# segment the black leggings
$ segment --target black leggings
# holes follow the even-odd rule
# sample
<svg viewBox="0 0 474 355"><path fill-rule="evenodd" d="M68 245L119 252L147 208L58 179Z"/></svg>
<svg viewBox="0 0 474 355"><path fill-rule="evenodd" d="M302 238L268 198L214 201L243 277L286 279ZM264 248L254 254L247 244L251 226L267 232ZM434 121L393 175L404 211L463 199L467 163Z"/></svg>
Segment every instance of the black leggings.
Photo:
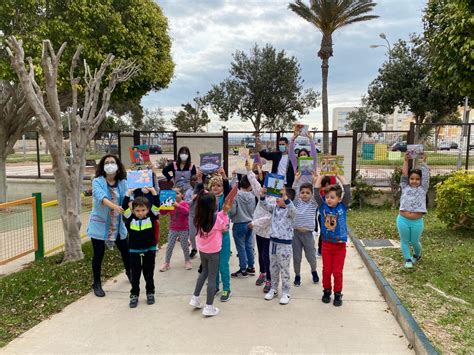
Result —
<svg viewBox="0 0 474 355"><path fill-rule="evenodd" d="M96 284L101 282L101 270L102 262L104 257L105 249L105 240L100 240L91 238L93 250L92 267L94 282ZM118 236L115 242L116 245L121 254L125 270L130 270L130 266L128 244L127 239L122 239Z"/></svg>
<svg viewBox="0 0 474 355"><path fill-rule="evenodd" d="M270 244L270 240L269 238L265 238L258 235L256 235L256 239L258 252L259 265L260 269L260 273L264 273L266 274L266 278L269 282L271 280L270 265L270 257L269 252Z"/></svg>

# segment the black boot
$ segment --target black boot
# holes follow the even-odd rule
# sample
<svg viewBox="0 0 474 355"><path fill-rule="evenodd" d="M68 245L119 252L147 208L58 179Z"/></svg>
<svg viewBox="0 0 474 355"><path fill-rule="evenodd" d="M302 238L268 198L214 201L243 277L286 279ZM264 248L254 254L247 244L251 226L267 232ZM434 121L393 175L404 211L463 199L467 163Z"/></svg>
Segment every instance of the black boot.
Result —
<svg viewBox="0 0 474 355"><path fill-rule="evenodd" d="M322 302L325 303L330 303L331 297L331 290L329 289L324 289L323 291Z"/></svg>
<svg viewBox="0 0 474 355"><path fill-rule="evenodd" d="M333 305L337 307L341 306L343 302L342 301L342 294L339 292L338 292L334 294L334 298Z"/></svg>
<svg viewBox="0 0 474 355"><path fill-rule="evenodd" d="M105 294L104 290L103 290L100 282L97 282L92 285L95 296L100 297L104 297L105 295Z"/></svg>

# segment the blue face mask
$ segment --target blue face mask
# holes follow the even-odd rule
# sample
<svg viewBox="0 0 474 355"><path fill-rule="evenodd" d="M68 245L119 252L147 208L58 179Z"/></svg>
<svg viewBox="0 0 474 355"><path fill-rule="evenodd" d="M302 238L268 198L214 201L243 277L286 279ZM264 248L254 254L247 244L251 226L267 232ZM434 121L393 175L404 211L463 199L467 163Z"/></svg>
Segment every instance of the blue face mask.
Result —
<svg viewBox="0 0 474 355"><path fill-rule="evenodd" d="M283 153L284 152L286 151L286 145L279 145L279 151Z"/></svg>

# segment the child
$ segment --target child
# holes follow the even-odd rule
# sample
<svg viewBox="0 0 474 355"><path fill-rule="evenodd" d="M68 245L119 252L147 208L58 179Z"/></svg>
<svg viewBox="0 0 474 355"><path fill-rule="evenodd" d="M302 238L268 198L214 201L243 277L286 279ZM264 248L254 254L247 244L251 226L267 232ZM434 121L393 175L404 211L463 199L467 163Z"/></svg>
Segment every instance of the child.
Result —
<svg viewBox="0 0 474 355"><path fill-rule="evenodd" d="M248 277L248 275L255 275L254 260L252 237L252 229L247 225L252 221L256 203L254 194L251 192L252 188L248 178L245 174L240 181L240 188L230 211L229 216L234 224L232 230L235 244L239 258L239 270L231 274L232 277Z"/></svg>
<svg viewBox="0 0 474 355"><path fill-rule="evenodd" d="M414 263L420 260L421 256L421 249L420 238L424 228L423 217L427 212L426 205L426 196L429 186L429 170L426 161L426 155L423 155L423 163L420 169L416 169L408 170L408 154L405 157L400 185L402 190L399 213L397 220L397 226L400 236L401 246L406 268L412 268ZM413 248L414 253L411 257L410 248L410 244Z"/></svg>
<svg viewBox="0 0 474 355"><path fill-rule="evenodd" d="M260 274L256 281L256 285L260 286L265 283L263 290L264 293L268 293L271 288L270 256L269 253L270 241L271 219L272 215L260 204L257 204L252 221L248 226L255 232L258 255ZM246 165L247 171L247 177L252 187L253 194L259 199L262 187L261 183L257 179L257 175L254 171L250 170L250 165L247 161ZM270 196L266 198L269 203L275 203L275 197ZM257 173L261 173L261 168L258 164L257 169L258 169Z"/></svg>
<svg viewBox="0 0 474 355"><path fill-rule="evenodd" d="M195 237L196 237L196 229L193 222L195 214L195 206L194 202L196 197L195 190L197 184L198 178L197 180L197 175L193 175L190 180L190 188L186 190L185 194L184 199L190 205L189 216L188 220L189 220L188 226L189 230L189 238L191 242L191 246L192 248L190 254L190 259L193 259L197 253L197 249Z"/></svg>
<svg viewBox="0 0 474 355"><path fill-rule="evenodd" d="M320 193L323 198L325 195L325 190L328 186L333 185L337 183L335 176L324 176L322 179L321 184ZM322 237L320 233L319 235L318 240L318 245L317 256L321 258L322 248ZM315 231L318 232L318 225L321 226L322 222L320 213L318 211L316 224Z"/></svg>
<svg viewBox="0 0 474 355"><path fill-rule="evenodd" d="M202 304L199 297L202 288L207 278L207 296L206 305L202 313L205 316L214 316L219 313L219 309L213 306L214 299L216 288L215 282L219 268L219 259L222 242L223 232L227 230L229 221L227 214L230 208L229 204L224 204L222 211L217 212L217 205L215 196L203 189L197 197L196 215L194 221L197 230L197 234L196 238L202 265L202 271L199 275L194 292L189 304L197 308L202 308Z"/></svg>
<svg viewBox="0 0 474 355"><path fill-rule="evenodd" d="M342 189L340 185L332 185L327 188L324 200L320 193L321 183L323 177L319 176L316 183L317 192L315 195L323 223L321 225L321 233L323 240L322 244L323 280L323 293L322 302L329 304L332 290L332 282L331 277L334 277L334 306L342 306L343 270L346 253L346 243L348 238L348 234L346 222L346 216L347 210L351 197L350 185L346 184L344 178L338 175L337 177L344 188L344 195L342 198Z"/></svg>
<svg viewBox="0 0 474 355"><path fill-rule="evenodd" d="M265 296L265 300L272 300L278 293L278 286L281 273L282 283L282 296L280 300L280 304L285 305L289 303L290 299L290 263L292 252L293 225L296 213L295 206L288 197L288 191L282 188L282 197L276 199L276 202L270 204L265 197L266 189L262 187L261 192L260 203L268 212L272 213L272 218L270 238L270 251L271 288Z"/></svg>
<svg viewBox="0 0 474 355"><path fill-rule="evenodd" d="M154 292L155 294L154 277L153 279L155 265L156 247L156 243L154 231L155 227L154 221L158 218L159 212L159 202L158 195L155 189L153 187L145 189L144 194L150 192L153 197L150 211L148 199L142 196L136 197L131 204L131 209L129 206L130 197L134 189L129 189L123 201L122 206L124 210L125 223L128 231L131 273L131 282L132 286L129 307L133 308L137 307L140 288L139 286L142 269L146 284L147 304L151 305L155 303Z"/></svg>
<svg viewBox="0 0 474 355"><path fill-rule="evenodd" d="M182 187L177 187L174 189L176 192L176 200L173 204L175 210L167 211L161 211L162 214L171 214L169 229L167 250L165 260L165 262L160 269L160 272L164 272L170 269L170 263L174 247L177 240L179 238L185 261L185 266L186 270L192 270L192 264L190 259L188 239L189 235L189 227L188 223L189 211L189 204L183 200L184 195L184 191Z"/></svg>
<svg viewBox="0 0 474 355"><path fill-rule="evenodd" d="M294 234L292 243L293 253L293 261L295 276L294 285L298 287L301 285L301 277L300 272L301 268L302 252L304 250L306 259L310 265L311 269L313 283L319 283L319 277L316 268L316 253L315 242L313 234L316 222L316 217L318 206L313 195L313 185L309 183L305 182L301 184L301 173L297 172L294 185L298 198L295 199L296 215L294 223ZM315 174L312 181L316 182L316 176Z"/></svg>

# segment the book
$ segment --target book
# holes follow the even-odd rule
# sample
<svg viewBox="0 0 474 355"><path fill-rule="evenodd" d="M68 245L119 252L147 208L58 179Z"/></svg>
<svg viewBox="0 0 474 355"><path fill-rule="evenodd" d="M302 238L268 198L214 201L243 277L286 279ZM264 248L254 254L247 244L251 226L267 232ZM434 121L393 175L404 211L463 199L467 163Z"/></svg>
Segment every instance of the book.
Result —
<svg viewBox="0 0 474 355"><path fill-rule="evenodd" d="M175 208L173 205L176 200L176 191L172 190L161 190L160 193L159 197L160 201L160 210L174 210Z"/></svg>
<svg viewBox="0 0 474 355"><path fill-rule="evenodd" d="M221 158L221 154L219 153L204 153L200 155L200 170L201 170L203 174L210 174L218 171L221 166L222 163Z"/></svg>
<svg viewBox="0 0 474 355"><path fill-rule="evenodd" d="M228 194L225 199L224 204L229 204L231 207L235 199L238 192L238 184L235 184L231 190Z"/></svg>
<svg viewBox="0 0 474 355"><path fill-rule="evenodd" d="M238 159L239 157L238 163L235 171L245 174L247 170L246 169L246 163L250 156L250 150L247 148L239 148Z"/></svg>
<svg viewBox="0 0 474 355"><path fill-rule="evenodd" d="M261 165L262 163L262 161L259 153L255 153L253 156L254 163L257 164Z"/></svg>
<svg viewBox="0 0 474 355"><path fill-rule="evenodd" d="M342 175L344 174L343 167L343 157L341 156L336 156L326 155L322 157L320 165L321 169L321 175Z"/></svg>
<svg viewBox="0 0 474 355"><path fill-rule="evenodd" d="M414 159L420 156L424 153L424 148L422 144L408 144L407 147L407 154L409 159Z"/></svg>
<svg viewBox="0 0 474 355"><path fill-rule="evenodd" d="M150 161L150 155L148 146L146 144L144 145L136 145L129 147L130 157L132 163L135 164L143 164Z"/></svg>
<svg viewBox="0 0 474 355"><path fill-rule="evenodd" d="M146 170L136 170L128 171L127 174L127 184L128 188L134 189L148 187L152 187L153 185L153 175L152 170L144 169Z"/></svg>
<svg viewBox="0 0 474 355"><path fill-rule="evenodd" d="M311 157L299 157L298 160L298 168L301 175L311 175L314 169L314 159Z"/></svg>
<svg viewBox="0 0 474 355"><path fill-rule="evenodd" d="M270 196L281 197L282 197L281 191L284 187L284 183L285 177L282 175L275 174L271 173L267 173L265 177L264 185L266 189L266 194Z"/></svg>
<svg viewBox="0 0 474 355"><path fill-rule="evenodd" d="M295 131L299 136L303 136L306 137L309 131L309 125L301 124L302 123L299 123L295 124Z"/></svg>

